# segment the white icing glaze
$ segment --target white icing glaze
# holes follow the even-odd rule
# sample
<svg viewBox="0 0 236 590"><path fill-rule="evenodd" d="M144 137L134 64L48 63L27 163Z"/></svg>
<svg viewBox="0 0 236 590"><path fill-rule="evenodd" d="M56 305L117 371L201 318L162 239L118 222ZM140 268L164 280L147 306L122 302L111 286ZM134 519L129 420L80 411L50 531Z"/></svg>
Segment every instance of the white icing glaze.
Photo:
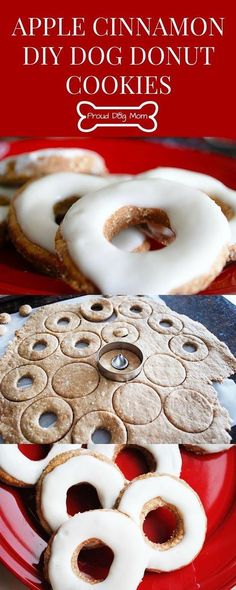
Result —
<svg viewBox="0 0 236 590"><path fill-rule="evenodd" d="M7 169L7 165L11 162L15 162L15 172L19 174L24 173L25 170L29 165L36 164L39 159L55 156L68 159L81 158L87 157L92 159L91 162L91 173L96 174L104 174L106 171L106 166L103 158L98 153L91 150L76 148L49 148L43 149L11 156L0 161L0 174L4 175Z"/></svg>
<svg viewBox="0 0 236 590"><path fill-rule="evenodd" d="M70 172L60 172L54 174L48 175L34 181L26 186L17 196L14 202L14 206L18 222L24 234L34 243L48 251L55 254L55 237L58 226L55 221L54 206L58 203L72 196L82 197L86 192L94 192L103 187L114 183L112 175L101 177ZM135 229L130 229L123 232L115 239L118 247L131 251L141 245L144 241L144 237L142 233ZM96 201L94 200L94 207L93 216L96 217Z"/></svg>
<svg viewBox="0 0 236 590"><path fill-rule="evenodd" d="M41 499L41 510L45 519L52 531L57 530L70 517L67 512L66 500L68 489L73 486L82 483L88 483L94 487L97 491L100 502L103 508L109 509L113 507L122 488L124 487L125 479L119 468L110 461L94 456L90 452L83 451L82 453L68 459L68 460L57 466L49 473L44 476L42 484Z"/></svg>
<svg viewBox="0 0 236 590"><path fill-rule="evenodd" d="M98 539L111 548L114 554L114 559L106 579L96 584L99 590L130 590L136 590L143 576L147 563L147 549L139 528L131 519L115 510L95 510L74 516L62 526L53 538L48 570L50 582L53 590L94 590L94 583L78 575L72 568L71 559L78 546L90 539Z"/></svg>
<svg viewBox="0 0 236 590"><path fill-rule="evenodd" d="M139 177L154 178L159 178L179 182L200 190L208 194L208 195L219 199L230 207L233 212L233 217L229 222L231 233L231 242L236 243L236 192L223 184L221 181L211 176L204 174L179 168L159 167L139 175Z"/></svg>
<svg viewBox="0 0 236 590"><path fill-rule="evenodd" d="M16 444L0 445L0 468L10 476L26 485L35 485L42 472L51 460L55 457L65 452L81 448L80 444L75 445L69 444L54 444L45 458L37 461L32 460L24 455Z"/></svg>
<svg viewBox="0 0 236 590"><path fill-rule="evenodd" d="M146 503L157 498L161 498L166 503L175 506L183 521L184 534L182 539L174 546L161 550L159 545L154 546L146 539L147 546L149 547L149 556L148 569L163 571L170 571L181 568L191 562L200 551L204 542L206 531L207 522L204 510L199 498L193 489L183 481L168 475L151 475L144 478L140 477L135 480L128 485L121 499L118 509L127 514L139 525L142 520L142 512Z"/></svg>
<svg viewBox="0 0 236 590"><path fill-rule="evenodd" d="M116 184L96 192L96 215L94 215L94 194L87 194L84 198L73 205L67 213L61 225L62 233L72 259L81 272L97 286L101 292L134 294L144 292L148 294L168 293L203 275L208 275L221 252L231 239L228 222L217 205L209 198L199 191L170 181L147 179L140 179ZM136 253L127 253L117 248L105 238L103 231L106 222L113 213L125 206L160 208L166 212L170 220L171 226L176 235L176 239L164 249L156 251Z"/></svg>
<svg viewBox="0 0 236 590"><path fill-rule="evenodd" d="M178 444L143 444L139 446L141 450L143 449L149 452L152 456L156 465L155 472L159 473L167 473L173 475L177 477L180 476L182 465L182 460L181 455ZM88 444L88 448L111 459L113 459L116 455L116 451L119 449L120 445L108 444L96 444L91 441Z"/></svg>
<svg viewBox="0 0 236 590"><path fill-rule="evenodd" d="M212 443L214 444L206 444L194 445L194 447L200 448L198 449L205 452L203 453L209 454L213 454L221 452L232 449L235 445L231 444L216 444Z"/></svg>
<svg viewBox="0 0 236 590"><path fill-rule="evenodd" d="M58 226L55 221L54 206L58 203L72 196L82 197L87 191L95 191L102 187L108 183L106 179L90 175L67 172L60 172L54 174L48 175L36 180L29 184L19 193L14 202L14 206L18 222L24 234L33 242L50 252L55 253L55 237Z"/></svg>

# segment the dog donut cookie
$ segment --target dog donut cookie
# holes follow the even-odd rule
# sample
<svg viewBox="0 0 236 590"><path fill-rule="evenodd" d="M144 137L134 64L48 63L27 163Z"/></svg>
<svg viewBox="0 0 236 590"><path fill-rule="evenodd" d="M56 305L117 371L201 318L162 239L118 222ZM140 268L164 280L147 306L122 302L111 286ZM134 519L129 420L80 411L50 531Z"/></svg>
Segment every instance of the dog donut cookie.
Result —
<svg viewBox="0 0 236 590"><path fill-rule="evenodd" d="M88 192L93 192L114 181L108 176L102 177L70 172L59 172L36 180L28 184L18 191L10 207L9 220L9 229L11 238L17 250L41 270L54 274L59 272L60 266L55 247L55 237L58 226L57 221L74 202ZM116 238L116 246L129 251L145 248L148 243L140 231L130 228ZM96 210L96 200L94 206Z"/></svg>
<svg viewBox="0 0 236 590"><path fill-rule="evenodd" d="M36 460L32 460L21 452L20 448L15 444L10 445L0 445L0 480L11 485L18 487L30 487L35 485L43 471L51 460L61 454L72 450L79 449L82 445L58 444L54 444L44 459Z"/></svg>
<svg viewBox="0 0 236 590"><path fill-rule="evenodd" d="M107 458L84 450L79 451L71 451L57 457L48 464L39 481L37 487L37 510L42 526L49 532L54 532L70 517L67 511L67 493L70 487L83 483L87 483L91 485L96 489L102 508L109 509L113 507L124 485L125 481L123 474L115 464Z"/></svg>
<svg viewBox="0 0 236 590"><path fill-rule="evenodd" d="M164 293L195 293L204 288L217 276L227 260L230 237L229 224L219 208L212 200L196 189L165 180L141 179L111 185L96 192L96 217L93 213L94 207L94 194L88 194L69 209L56 235L56 248L62 264L62 276L74 288L80 291L91 293L99 291L103 293L142 293L144 287L147 294ZM111 243L112 238L120 231L133 224L145 223L149 221L160 221L167 218L175 236L175 240L164 249L148 252L131 253L122 251Z"/></svg>
<svg viewBox="0 0 236 590"><path fill-rule="evenodd" d="M146 458L150 472L167 473L179 477L181 472L182 462L181 453L177 444L146 444L142 445L133 445L131 446L142 451ZM94 444L91 440L87 447L93 451L108 457L112 460L115 461L120 452L129 445L98 444Z"/></svg>
<svg viewBox="0 0 236 590"><path fill-rule="evenodd" d="M159 178L179 182L186 185L200 190L205 193L220 206L229 223L231 234L231 239L229 247L229 256L231 260L236 260L236 192L225 185L217 179L208 175L183 169L164 167L160 167L142 174L140 177Z"/></svg>
<svg viewBox="0 0 236 590"><path fill-rule="evenodd" d="M161 544L152 542L143 534L147 545L149 549L148 569L155 571L170 571L182 568L193 561L200 551L203 545L205 539L207 523L205 512L199 497L193 489L184 481L169 475L148 474L137 478L127 485L121 493L121 496L117 506L119 510L132 518L142 529L144 521L148 513L160 507L165 507L171 510L175 514L177 521L177 525L176 529L169 540Z"/></svg>
<svg viewBox="0 0 236 590"><path fill-rule="evenodd" d="M111 549L114 554L114 560L106 579L98 584L100 590L136 590L143 577L147 562L147 550L139 527L127 516L115 510L94 510L74 516L62 526L52 539L45 553L45 574L53 590L94 590L94 586L97 581L88 576L79 570L77 560L81 549L90 543L91 539L100 541Z"/></svg>
<svg viewBox="0 0 236 590"><path fill-rule="evenodd" d="M126 444L178 443L186 444L229 443L231 439L229 431L232 423L229 413L219 399L213 384L224 380L236 372L236 360L225 344L221 342L202 325L172 310L160 299L156 301L146 297L118 296L114 297L88 296L82 298L78 297L41 307L30 314L9 344L0 361L0 432L4 441L10 443L72 443L109 442L120 445ZM118 350L110 345L117 346L117 335L128 346L134 347L133 351L128 350L124 353L138 365L142 354L143 361L139 374L127 382L118 382L118 369L108 377L99 372L104 346L111 346L107 361L108 370ZM100 430L107 432L105 440L98 436Z"/></svg>
<svg viewBox="0 0 236 590"><path fill-rule="evenodd" d="M99 154L91 150L76 148L47 148L11 156L0 160L0 183L14 185L12 184L21 185L33 178L60 171L78 172L88 174L102 175L107 172L104 160Z"/></svg>

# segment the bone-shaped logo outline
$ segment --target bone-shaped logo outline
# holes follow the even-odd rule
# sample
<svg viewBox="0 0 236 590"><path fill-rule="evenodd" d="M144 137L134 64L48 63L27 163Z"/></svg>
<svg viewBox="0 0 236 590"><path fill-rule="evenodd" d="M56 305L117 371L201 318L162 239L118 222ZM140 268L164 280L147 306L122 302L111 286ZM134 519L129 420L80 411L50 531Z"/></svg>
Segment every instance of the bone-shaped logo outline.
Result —
<svg viewBox="0 0 236 590"><path fill-rule="evenodd" d="M135 127L147 133L153 132L157 129L158 125L156 118L155 118L159 110L159 106L156 102L152 101L145 101L138 106L134 105L130 106L97 106L90 101L80 101L77 105L76 109L78 114L80 118L78 122L78 129L85 133L89 133L95 130L99 127L114 127L118 128L123 127ZM147 129L140 124L140 122L134 123L107 123L96 122L93 127L87 129L82 126L83 121L87 119L87 115L83 115L81 111L81 107L85 105L89 106L96 111L102 110L109 111L113 111L117 110L122 111L127 110L134 111L138 111L143 109L146 105L150 105L154 106L154 110L153 114L147 117L153 122L153 126L151 129Z"/></svg>

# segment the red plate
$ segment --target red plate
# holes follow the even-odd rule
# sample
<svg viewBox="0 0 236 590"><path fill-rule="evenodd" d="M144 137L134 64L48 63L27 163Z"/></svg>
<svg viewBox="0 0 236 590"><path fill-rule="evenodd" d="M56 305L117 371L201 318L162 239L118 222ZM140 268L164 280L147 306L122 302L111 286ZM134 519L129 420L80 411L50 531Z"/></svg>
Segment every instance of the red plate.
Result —
<svg viewBox="0 0 236 590"><path fill-rule="evenodd" d="M215 176L232 188L236 189L236 161L232 158L170 145L163 145L142 140L132 140L66 139L45 139L18 141L3 145L4 150L0 148L0 156L5 156L41 148L53 147L83 147L97 151L104 157L111 172L137 173L158 166L173 166L191 169ZM45 295L71 293L72 289L61 281L36 273L21 257L17 255L14 249L8 246L0 251L0 294L41 294ZM236 264L229 264L220 275L208 288L206 293L223 294L236 293Z"/></svg>
<svg viewBox="0 0 236 590"><path fill-rule="evenodd" d="M183 463L182 476L198 493L204 505L208 519L208 529L206 541L202 551L192 564L175 572L163 574L147 573L138 590L231 590L236 583L236 546L235 542L236 520L236 447L229 452L210 456L198 457L182 451ZM42 554L46 546L47 538L35 516L33 496L32 491L18 490L2 485L0 491L0 557L4 564L25 584L30 588L36 590L48 590L48 586L43 579L42 568ZM117 462L124 473L129 479L145 471L144 459L137 453L129 449L122 452ZM109 555L100 552L97 556L97 564L93 570L93 574L98 576L106 571L105 566ZM155 528L154 515L149 523L150 530ZM36 445L31 445L33 452L38 452ZM87 571L92 572L87 566Z"/></svg>

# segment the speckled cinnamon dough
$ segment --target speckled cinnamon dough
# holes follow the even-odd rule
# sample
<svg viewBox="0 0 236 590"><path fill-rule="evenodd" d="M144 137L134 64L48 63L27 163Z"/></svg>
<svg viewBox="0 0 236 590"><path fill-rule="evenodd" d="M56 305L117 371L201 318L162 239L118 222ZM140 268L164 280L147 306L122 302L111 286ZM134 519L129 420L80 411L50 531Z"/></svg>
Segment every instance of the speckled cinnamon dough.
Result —
<svg viewBox="0 0 236 590"><path fill-rule="evenodd" d="M168 443L198 444L205 443L229 443L231 422L228 412L220 404L211 382L221 382L236 371L236 361L226 345L220 341L203 326L185 316L175 313L161 302L144 297L97 297L89 297L84 308L84 299L48 305L31 314L10 344L0 363L0 432L5 442L12 443L26 442L45 443L62 442L87 443L95 430L103 428L111 433L111 442L119 444ZM141 349L144 356L143 369L137 377L128 383L117 383L102 376L97 369L98 352L103 345L117 340L117 333L122 329L122 335L118 337L125 342L134 342ZM42 424L42 415L54 414L54 422L49 428Z"/></svg>

